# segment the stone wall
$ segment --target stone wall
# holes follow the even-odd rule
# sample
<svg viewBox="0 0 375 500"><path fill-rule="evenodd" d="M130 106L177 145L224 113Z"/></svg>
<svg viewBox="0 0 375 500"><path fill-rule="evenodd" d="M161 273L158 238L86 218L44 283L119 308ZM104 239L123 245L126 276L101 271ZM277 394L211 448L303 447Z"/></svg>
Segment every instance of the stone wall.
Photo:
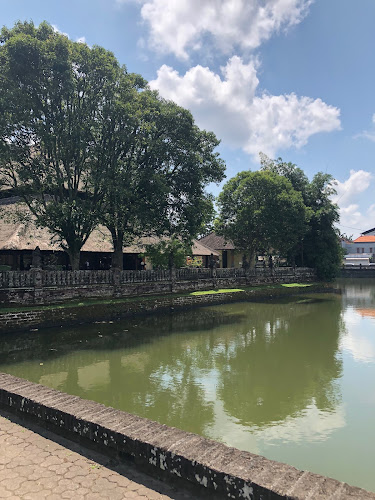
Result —
<svg viewBox="0 0 375 500"><path fill-rule="evenodd" d="M91 305L79 305L36 309L32 308L15 312L8 310L0 313L0 335L13 332L41 328L67 326L105 320L116 320L139 315L151 314L157 312L171 311L193 307L241 301L264 300L274 297L306 293L306 288L256 288L239 292L233 292L197 295L160 295L156 297L146 297L102 303L98 302ZM307 289L309 293L333 291L332 289L322 285L313 285Z"/></svg>
<svg viewBox="0 0 375 500"><path fill-rule="evenodd" d="M250 286L254 284L269 283L307 282L315 280L315 274L313 270L308 268L283 268L275 269L273 273L266 269L251 270L245 276L244 269L216 269L213 278L209 269L182 269L171 273L165 271L44 271L37 269L25 272L12 271L0 272L0 304L11 305L53 304L69 300L89 298L114 298L144 295L167 294L173 292L185 292L199 290L208 290L214 288L229 288Z"/></svg>
<svg viewBox="0 0 375 500"><path fill-rule="evenodd" d="M302 471L248 452L238 450L193 434L173 428L111 408L67 394L5 374L0 374L0 406L37 423L84 445L90 445L106 454L124 459L128 458L150 473L172 480L195 485L212 498L233 498L241 500L326 499L347 500L352 499L375 500L375 494L320 475Z"/></svg>
<svg viewBox="0 0 375 500"><path fill-rule="evenodd" d="M370 267L364 266L360 268L361 267L354 267L353 265L353 268L349 267L343 268L340 273L340 277L345 278L375 278L375 269L374 267Z"/></svg>

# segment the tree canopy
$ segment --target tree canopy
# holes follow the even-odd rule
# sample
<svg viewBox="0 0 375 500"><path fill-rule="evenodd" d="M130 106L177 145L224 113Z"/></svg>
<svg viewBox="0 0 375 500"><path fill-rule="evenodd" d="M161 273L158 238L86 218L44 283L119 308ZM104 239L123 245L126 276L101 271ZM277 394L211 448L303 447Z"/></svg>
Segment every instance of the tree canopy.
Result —
<svg viewBox="0 0 375 500"><path fill-rule="evenodd" d="M256 252L268 252L275 250L282 253L286 253L298 242L305 230L306 211L301 194L295 190L289 180L273 172L256 172L246 171L238 174L226 183L218 198L219 216L216 226L219 234L232 241L238 249L248 254L252 262Z"/></svg>
<svg viewBox="0 0 375 500"><path fill-rule="evenodd" d="M265 172L274 172L288 179L296 190L301 193L306 207L308 224L305 232L295 246L289 252L289 257L299 265L305 265L316 269L319 278L331 280L336 276L341 260L341 251L338 238L339 234L335 226L339 219L338 206L332 202L331 197L336 194L333 176L321 172L317 173L310 182L302 169L291 163L286 163L280 158L273 160L261 153L261 169Z"/></svg>
<svg viewBox="0 0 375 500"><path fill-rule="evenodd" d="M212 199L203 190L208 183L223 180L225 165L214 150L219 143L215 136L198 128L189 112L163 99L149 89L145 80L138 75L128 73L118 62L112 53L100 47L73 42L45 22L36 27L32 22L16 23L12 29L2 28L0 42L0 172L1 182L13 188L27 204L38 225L47 228L69 254L73 270L78 268L80 250L94 228L101 222L111 231L115 253L114 265L122 268L122 249L124 244L145 233L164 235L179 233L182 237L194 237L212 210Z"/></svg>
<svg viewBox="0 0 375 500"><path fill-rule="evenodd" d="M187 243L197 234L202 226L213 214L212 197L205 193L205 186L210 182L218 182L223 178L225 165L214 150L219 142L213 134L199 129L195 124L190 112L169 101L162 100L154 91L146 90L139 94L132 104L133 129L126 134L126 147L122 158L110 170L110 176L105 181L109 187L106 192L102 221L110 230L113 238L115 251L118 255L117 261L120 268L123 243L143 234L182 239Z"/></svg>
<svg viewBox="0 0 375 500"><path fill-rule="evenodd" d="M1 68L0 91L6 118L2 123L1 136L1 172L3 177L23 198L40 226L48 228L69 255L73 269L79 268L79 251L97 224L104 193L102 179L109 167L106 145L111 132L108 123L108 116L126 81L131 80L130 85L137 87L137 78L127 76L125 68L121 68L112 54L104 49L70 41L66 36L55 32L49 24L43 23L37 28L31 23L17 23L12 30L3 29L1 34L0 61Z"/></svg>

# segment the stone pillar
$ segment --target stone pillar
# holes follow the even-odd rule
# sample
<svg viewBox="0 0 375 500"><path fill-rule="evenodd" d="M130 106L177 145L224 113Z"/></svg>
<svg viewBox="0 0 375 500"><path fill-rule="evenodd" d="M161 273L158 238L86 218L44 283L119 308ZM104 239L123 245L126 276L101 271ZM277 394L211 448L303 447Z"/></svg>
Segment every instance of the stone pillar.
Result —
<svg viewBox="0 0 375 500"><path fill-rule="evenodd" d="M34 303L37 304L43 304L44 302L44 292L43 283L42 270L43 269L35 267L37 268L32 268L30 272L31 272L33 277L34 291Z"/></svg>
<svg viewBox="0 0 375 500"><path fill-rule="evenodd" d="M171 280L170 285L171 291L173 294L176 290L176 270L174 266L173 266L170 271L170 278Z"/></svg>
<svg viewBox="0 0 375 500"><path fill-rule="evenodd" d="M121 270L118 268L113 268L111 269L112 281L112 285L113 289L112 293L114 297L120 297L121 295Z"/></svg>

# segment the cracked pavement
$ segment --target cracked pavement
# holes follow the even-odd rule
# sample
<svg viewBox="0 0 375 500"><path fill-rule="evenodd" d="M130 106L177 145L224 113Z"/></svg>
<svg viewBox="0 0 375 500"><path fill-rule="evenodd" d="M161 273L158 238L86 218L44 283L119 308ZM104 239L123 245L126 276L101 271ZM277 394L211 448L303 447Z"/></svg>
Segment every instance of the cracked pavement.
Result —
<svg viewBox="0 0 375 500"><path fill-rule="evenodd" d="M132 464L117 463L115 460L56 435L33 424L28 423L0 409L0 499L19 500L58 500L62 499L89 500L103 499L120 500L129 498L136 499L168 500L167 499L183 500L201 497L189 491L178 490L173 486L153 478L136 469Z"/></svg>

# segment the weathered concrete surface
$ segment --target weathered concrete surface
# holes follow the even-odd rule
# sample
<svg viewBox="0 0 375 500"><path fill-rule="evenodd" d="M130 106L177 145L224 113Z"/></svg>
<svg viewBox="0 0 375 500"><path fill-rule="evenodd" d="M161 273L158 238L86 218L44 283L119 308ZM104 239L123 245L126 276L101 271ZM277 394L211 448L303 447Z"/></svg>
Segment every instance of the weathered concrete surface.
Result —
<svg viewBox="0 0 375 500"><path fill-rule="evenodd" d="M375 278L375 267L370 267L364 266L361 268L357 268L351 269L350 267L342 269L341 269L340 273L340 277L343 278Z"/></svg>
<svg viewBox="0 0 375 500"><path fill-rule="evenodd" d="M132 457L136 464L154 471L155 474L188 482L196 487L200 485L212 498L219 493L228 498L252 500L294 499L309 500L333 499L340 500L348 499L375 500L375 494L319 475L301 471L287 465L272 461L260 456L238 450L177 429L172 428L74 396L69 395L5 374L0 374L0 406L35 420L60 433L85 443L91 443L105 454Z"/></svg>
<svg viewBox="0 0 375 500"><path fill-rule="evenodd" d="M27 425L17 417L0 409L0 499L40 500L44 499L55 500L63 499L80 500L108 499L112 500L133 499L165 500L170 499L187 500L196 497L194 492L174 488L139 471L134 466L117 462L97 452L85 449L81 446L31 424Z"/></svg>

